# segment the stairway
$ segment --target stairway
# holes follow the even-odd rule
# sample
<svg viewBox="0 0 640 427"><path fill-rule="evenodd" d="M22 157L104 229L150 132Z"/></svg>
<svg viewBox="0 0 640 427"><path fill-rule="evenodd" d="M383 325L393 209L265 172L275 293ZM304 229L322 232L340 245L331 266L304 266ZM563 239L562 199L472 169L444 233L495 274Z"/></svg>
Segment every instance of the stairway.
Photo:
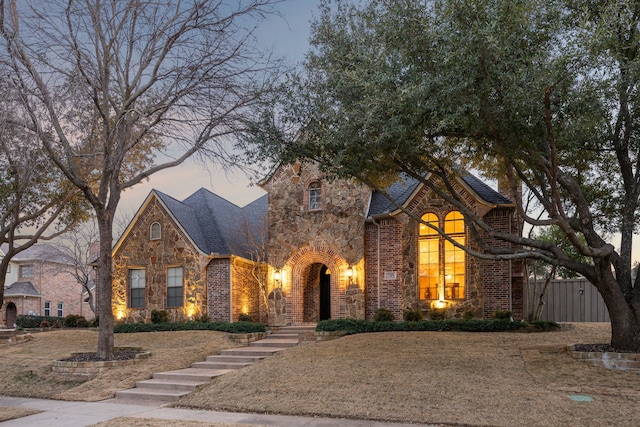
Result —
<svg viewBox="0 0 640 427"><path fill-rule="evenodd" d="M208 356L205 361L193 363L190 368L164 372L155 373L152 379L136 382L135 388L126 390L117 391L115 395L117 399L129 399L159 402L173 402L195 390L199 386L206 384L214 378L228 372L249 366L288 348L298 345L301 340L307 340L315 332L315 325L280 327L269 334L263 339L249 343L248 346L222 350L219 355Z"/></svg>

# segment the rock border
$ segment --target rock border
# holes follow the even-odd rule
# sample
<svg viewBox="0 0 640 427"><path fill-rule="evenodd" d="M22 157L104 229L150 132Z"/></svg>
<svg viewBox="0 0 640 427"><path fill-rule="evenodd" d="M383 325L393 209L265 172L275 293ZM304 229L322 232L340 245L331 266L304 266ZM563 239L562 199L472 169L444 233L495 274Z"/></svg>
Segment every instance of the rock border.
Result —
<svg viewBox="0 0 640 427"><path fill-rule="evenodd" d="M570 345L566 348L573 358L588 363L593 366L604 367L608 369L640 371L640 353L601 352L591 352L575 351L575 345Z"/></svg>
<svg viewBox="0 0 640 427"><path fill-rule="evenodd" d="M135 364L151 357L151 351L142 351L138 348L134 347L118 347L114 350L128 350L139 351L133 359L123 360L89 361L76 362L56 360L52 362L52 372L64 374L87 376L92 376L113 367ZM72 355L83 354L81 353L72 353Z"/></svg>

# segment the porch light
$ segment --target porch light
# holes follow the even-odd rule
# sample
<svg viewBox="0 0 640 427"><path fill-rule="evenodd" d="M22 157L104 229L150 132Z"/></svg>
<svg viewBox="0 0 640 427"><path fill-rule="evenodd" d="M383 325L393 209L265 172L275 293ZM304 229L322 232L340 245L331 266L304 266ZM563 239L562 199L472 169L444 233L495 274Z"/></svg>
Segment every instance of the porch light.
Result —
<svg viewBox="0 0 640 427"><path fill-rule="evenodd" d="M274 273L274 279L276 282L280 282L281 280L281 272L280 270L276 270Z"/></svg>
<svg viewBox="0 0 640 427"><path fill-rule="evenodd" d="M353 269L350 265L346 270L346 277L351 278L353 277Z"/></svg>

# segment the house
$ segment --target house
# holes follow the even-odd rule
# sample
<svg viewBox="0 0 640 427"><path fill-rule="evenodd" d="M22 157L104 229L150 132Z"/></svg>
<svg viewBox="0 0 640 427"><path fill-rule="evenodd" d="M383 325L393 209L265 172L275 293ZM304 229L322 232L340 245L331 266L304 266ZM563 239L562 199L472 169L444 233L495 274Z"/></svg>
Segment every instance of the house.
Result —
<svg viewBox="0 0 640 427"><path fill-rule="evenodd" d="M5 280L4 299L2 310L2 322L9 327L14 326L17 315L30 315L60 317L64 317L69 314L75 314L84 316L88 319L94 318L94 314L84 300L83 289L73 275L74 267L74 262L72 258L52 244L39 243L17 254L11 259ZM3 257L8 248L3 244L0 248L0 253Z"/></svg>
<svg viewBox="0 0 640 427"><path fill-rule="evenodd" d="M213 320L237 320L242 313L273 325L298 324L332 318L372 319L379 308L390 309L398 320L402 319L404 309L445 310L449 316L460 317L468 313L483 319L500 310L509 310L518 318L522 318L523 267L521 261L496 261L471 257L416 218L443 229L453 240L480 251L467 229L462 214L415 179L403 178L386 189L393 200L354 181L325 179L315 164L295 164L278 168L260 184L267 194L242 209L202 188L181 202L155 190L151 192L114 249L114 313L118 319L130 321L149 320L151 309L168 310L175 321L205 314ZM456 191L472 210L488 223L506 232L518 232L515 205L508 194L500 194L472 175L456 181Z"/></svg>

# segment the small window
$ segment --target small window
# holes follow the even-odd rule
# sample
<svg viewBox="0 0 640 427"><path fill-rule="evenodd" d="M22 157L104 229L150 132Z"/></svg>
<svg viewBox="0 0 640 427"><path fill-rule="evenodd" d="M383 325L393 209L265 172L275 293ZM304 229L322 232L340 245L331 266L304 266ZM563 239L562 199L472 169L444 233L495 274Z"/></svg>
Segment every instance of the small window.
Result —
<svg viewBox="0 0 640 427"><path fill-rule="evenodd" d="M49 301L45 301L44 306L44 316L51 316L51 302Z"/></svg>
<svg viewBox="0 0 640 427"><path fill-rule="evenodd" d="M311 183L308 187L307 196L308 194L308 210L317 210L321 209L321 204L322 190L321 183L316 181Z"/></svg>
<svg viewBox="0 0 640 427"><path fill-rule="evenodd" d="M63 310L63 302L59 302L57 305L57 317L61 318L64 317Z"/></svg>
<svg viewBox="0 0 640 427"><path fill-rule="evenodd" d="M134 308L141 308L145 307L145 269L131 269L129 272L129 307Z"/></svg>
<svg viewBox="0 0 640 427"><path fill-rule="evenodd" d="M33 265L21 265L19 269L19 271L20 277L25 278L34 277L34 269Z"/></svg>
<svg viewBox="0 0 640 427"><path fill-rule="evenodd" d="M157 240L161 238L161 226L159 222L153 222L150 226L150 240Z"/></svg>
<svg viewBox="0 0 640 427"><path fill-rule="evenodd" d="M171 267L167 269L167 307L181 307L183 304L183 267Z"/></svg>

